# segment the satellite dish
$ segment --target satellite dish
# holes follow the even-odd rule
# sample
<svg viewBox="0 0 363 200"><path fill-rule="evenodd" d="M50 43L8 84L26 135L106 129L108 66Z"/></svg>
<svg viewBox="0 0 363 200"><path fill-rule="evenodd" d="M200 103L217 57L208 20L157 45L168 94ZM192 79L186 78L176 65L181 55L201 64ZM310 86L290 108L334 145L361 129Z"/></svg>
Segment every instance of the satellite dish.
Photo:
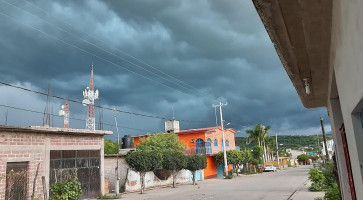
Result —
<svg viewBox="0 0 363 200"><path fill-rule="evenodd" d="M59 112L59 116L64 116L65 113L64 110L60 110Z"/></svg>
<svg viewBox="0 0 363 200"><path fill-rule="evenodd" d="M88 106L90 103L91 102L87 99L84 99L82 102L83 107L84 106Z"/></svg>
<svg viewBox="0 0 363 200"><path fill-rule="evenodd" d="M64 105L63 106L62 104L61 109L64 109Z"/></svg>

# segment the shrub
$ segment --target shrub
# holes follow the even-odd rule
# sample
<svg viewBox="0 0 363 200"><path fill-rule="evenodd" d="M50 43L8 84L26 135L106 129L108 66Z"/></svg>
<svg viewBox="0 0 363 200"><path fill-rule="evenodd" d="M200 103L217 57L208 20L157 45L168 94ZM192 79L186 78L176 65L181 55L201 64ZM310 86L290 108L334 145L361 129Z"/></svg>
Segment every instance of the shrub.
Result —
<svg viewBox="0 0 363 200"><path fill-rule="evenodd" d="M187 164L186 169L191 171L193 176L193 185L195 185L195 172L198 170L206 168L207 165L206 156L202 155L194 154L196 155L188 155L187 158Z"/></svg>
<svg viewBox="0 0 363 200"><path fill-rule="evenodd" d="M309 173L310 174L309 178L312 182L311 186L309 188L310 191L322 191L324 184L325 179L324 175L320 173L318 169L312 168Z"/></svg>
<svg viewBox="0 0 363 200"><path fill-rule="evenodd" d="M297 157L297 158L299 162L303 162L305 165L307 160L308 160L308 156L306 154L302 154L298 156Z"/></svg>
<svg viewBox="0 0 363 200"><path fill-rule="evenodd" d="M171 170L173 175L173 187L175 188L177 176L180 170L185 169L187 166L187 160L186 156L183 152L173 151L166 151L168 152L164 152L163 159L162 163L163 169L167 170Z"/></svg>
<svg viewBox="0 0 363 200"><path fill-rule="evenodd" d="M81 187L81 183L79 182L77 178L72 178L74 179L70 179L60 182L59 182L52 184L50 189L51 195L49 199L52 200L78 200L82 193Z"/></svg>
<svg viewBox="0 0 363 200"><path fill-rule="evenodd" d="M335 184L331 184L333 185L327 188L329 189L326 190L324 198L327 200L338 200L342 199L340 197L340 193L338 187L336 183L333 183Z"/></svg>
<svg viewBox="0 0 363 200"><path fill-rule="evenodd" d="M229 175L225 176L225 179L232 179L233 177L233 172L234 171L230 170L229 169L228 174Z"/></svg>
<svg viewBox="0 0 363 200"><path fill-rule="evenodd" d="M155 151L129 151L126 156L126 161L132 170L139 172L140 176L141 188L141 193L144 193L145 185L145 180L144 182L146 172L153 171L160 168L162 163L162 157L160 153Z"/></svg>

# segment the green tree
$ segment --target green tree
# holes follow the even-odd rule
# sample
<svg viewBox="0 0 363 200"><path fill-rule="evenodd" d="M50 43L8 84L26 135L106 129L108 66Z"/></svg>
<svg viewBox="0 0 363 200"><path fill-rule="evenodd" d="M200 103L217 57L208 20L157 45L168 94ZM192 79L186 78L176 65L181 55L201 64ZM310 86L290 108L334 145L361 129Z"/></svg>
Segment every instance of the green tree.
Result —
<svg viewBox="0 0 363 200"><path fill-rule="evenodd" d="M176 151L165 151L163 155L163 160L162 165L163 169L172 171L173 179L173 187L175 188L176 183L177 175L181 170L186 168L188 163L187 164L187 159L186 155L182 152Z"/></svg>
<svg viewBox="0 0 363 200"><path fill-rule="evenodd" d="M231 164L235 166L242 164L242 159L241 152L237 150L230 150L226 151L227 160L227 164ZM217 165L224 165L224 152L222 151L218 153L217 153L216 157L216 161ZM237 174L238 177L238 173L237 170L235 170Z"/></svg>
<svg viewBox="0 0 363 200"><path fill-rule="evenodd" d="M263 151L263 147L258 145L257 145L253 147L251 151L252 156L253 160L252 161L255 165L260 164L264 163L263 162L262 159Z"/></svg>
<svg viewBox="0 0 363 200"><path fill-rule="evenodd" d="M243 168L246 173L249 169L249 163L252 162L253 158L251 152L252 151L246 150L242 151L241 152L241 157L242 163L244 166Z"/></svg>
<svg viewBox="0 0 363 200"><path fill-rule="evenodd" d="M193 179L193 185L195 185L195 183L196 171L199 170L206 168L207 164L206 156L204 155L200 155L197 154L193 155L187 155L187 165L186 169L191 171L193 176L192 181Z"/></svg>
<svg viewBox="0 0 363 200"><path fill-rule="evenodd" d="M117 143L114 142L110 140L105 140L104 143L104 153L107 154L117 154L118 152L118 148L119 150Z"/></svg>
<svg viewBox="0 0 363 200"><path fill-rule="evenodd" d="M176 134L172 133L157 133L159 134L151 135L146 136L148 137L140 138L140 145L136 146L137 150L148 150L157 151L161 153L163 153L167 151L176 151L185 153L186 145L186 144L180 141L179 142L179 138Z"/></svg>
<svg viewBox="0 0 363 200"><path fill-rule="evenodd" d="M160 152L154 151L149 151L143 150L145 151L129 151L126 156L126 161L132 170L139 172L140 176L141 188L141 194L144 193L145 185L145 176L146 172L153 171L160 168L162 165L162 155Z"/></svg>
<svg viewBox="0 0 363 200"><path fill-rule="evenodd" d="M246 132L249 136L247 140L247 144L251 143L252 142L257 142L259 146L263 146L263 152L264 157L262 157L266 160L267 159L266 142L270 128L270 126L265 126L261 124L256 124L253 129L246 130ZM269 142L268 140L267 142Z"/></svg>
<svg viewBox="0 0 363 200"><path fill-rule="evenodd" d="M303 162L305 165L307 160L308 160L308 156L305 154L301 154L297 156L298 161Z"/></svg>

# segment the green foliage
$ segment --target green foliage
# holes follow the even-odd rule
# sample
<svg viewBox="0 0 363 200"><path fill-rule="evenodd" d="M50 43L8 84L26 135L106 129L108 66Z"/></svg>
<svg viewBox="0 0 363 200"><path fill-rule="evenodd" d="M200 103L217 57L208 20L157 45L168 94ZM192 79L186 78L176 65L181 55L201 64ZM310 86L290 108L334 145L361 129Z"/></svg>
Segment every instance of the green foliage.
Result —
<svg viewBox="0 0 363 200"><path fill-rule="evenodd" d="M324 184L325 178L323 174L317 169L315 168L311 168L309 174L310 174L309 178L312 182L311 186L309 188L310 191L322 191Z"/></svg>
<svg viewBox="0 0 363 200"><path fill-rule="evenodd" d="M241 164L246 164L251 162L253 158L251 152L252 151L245 150L243 151L241 151L241 162L242 160Z"/></svg>
<svg viewBox="0 0 363 200"><path fill-rule="evenodd" d="M268 126L266 127L260 124L256 124L253 129L246 130L246 134L250 135L249 136L246 142L248 144L252 142L257 142L258 145L262 145L262 143L265 139L267 136L270 129L270 126Z"/></svg>
<svg viewBox="0 0 363 200"><path fill-rule="evenodd" d="M293 149L297 150L302 147L309 147L309 146L316 152L318 151L319 147L317 146L318 144L318 139L320 143L323 139L321 135L320 134L318 138L316 135L299 136L293 135L284 135L282 136L278 136L278 142L279 144L283 144L283 146L279 146L279 151L281 149L280 148L289 149ZM251 141L250 143L246 142L248 141L248 137L237 137L235 138L236 144L236 146L238 146L242 149L252 149L253 146L258 145L258 141ZM327 140L333 139L332 138L332 136L328 134L327 136ZM275 140L275 136L270 136L271 139ZM322 149L322 146L319 148ZM275 149L275 147L272 148Z"/></svg>
<svg viewBox="0 0 363 200"><path fill-rule="evenodd" d="M297 156L298 161L305 163L309 158L308 157L306 154L301 154Z"/></svg>
<svg viewBox="0 0 363 200"><path fill-rule="evenodd" d="M110 140L105 140L104 143L104 153L107 154L117 154L118 152L118 148L119 150L117 143L118 142L114 142Z"/></svg>
<svg viewBox="0 0 363 200"><path fill-rule="evenodd" d="M328 188L325 192L325 194L324 198L327 200L339 200L341 199L339 189L337 185L337 183L332 184L329 188L328 186Z"/></svg>
<svg viewBox="0 0 363 200"><path fill-rule="evenodd" d="M229 175L225 176L225 179L232 179L233 177L233 172L234 171L230 170L229 169L228 174Z"/></svg>
<svg viewBox="0 0 363 200"><path fill-rule="evenodd" d="M52 200L78 200L82 193L81 187L81 183L76 179L78 178L73 178L75 179L70 179L52 184L50 189L51 195L49 199Z"/></svg>
<svg viewBox="0 0 363 200"><path fill-rule="evenodd" d="M126 156L126 161L130 167L134 170L138 172L147 172L155 170L160 168L162 164L162 156L160 152L154 151L129 151Z"/></svg>
<svg viewBox="0 0 363 200"><path fill-rule="evenodd" d="M262 156L264 152L263 151L263 147L258 145L257 145L253 147L251 151L252 157L253 158L251 162L255 164L255 165L257 164L261 164L263 163Z"/></svg>
<svg viewBox="0 0 363 200"><path fill-rule="evenodd" d="M100 193L98 197L98 199L121 199L121 196L114 196L102 195L102 193Z"/></svg>
<svg viewBox="0 0 363 200"><path fill-rule="evenodd" d="M191 171L195 171L206 168L207 164L206 156L197 154L193 155L187 155L187 164L186 169Z"/></svg>
<svg viewBox="0 0 363 200"><path fill-rule="evenodd" d="M333 162L327 162L325 163L321 163L319 167L319 169L324 176L325 178L324 185L325 183L326 187L332 187L336 182L333 171L334 170L334 166Z"/></svg>
<svg viewBox="0 0 363 200"><path fill-rule="evenodd" d="M165 152L164 152L162 164L163 169L168 170L172 170L179 171L186 168L188 163L187 161L187 157L184 153L176 151L167 151Z"/></svg>
<svg viewBox="0 0 363 200"><path fill-rule="evenodd" d="M319 158L318 157L317 155L312 155L314 156L308 156L309 158L310 159L314 162L315 161Z"/></svg>
<svg viewBox="0 0 363 200"><path fill-rule="evenodd" d="M227 164L234 164L239 165L237 164L242 164L242 159L241 152L237 150L229 150L227 151L226 152L227 160ZM220 152L218 152L216 156L216 164L219 165L224 165L224 152L222 151Z"/></svg>
<svg viewBox="0 0 363 200"><path fill-rule="evenodd" d="M193 175L193 185L195 185L195 172L198 170L206 168L207 164L206 156L204 155L194 154L196 155L187 155L187 165L186 169L191 171Z"/></svg>
<svg viewBox="0 0 363 200"><path fill-rule="evenodd" d="M176 151L185 153L186 145L186 144L180 141L179 142L179 138L176 134L172 133L157 133L159 134L151 135L146 136L148 137L140 138L140 145L136 146L137 150L157 151L158 152L163 153L167 151Z"/></svg>

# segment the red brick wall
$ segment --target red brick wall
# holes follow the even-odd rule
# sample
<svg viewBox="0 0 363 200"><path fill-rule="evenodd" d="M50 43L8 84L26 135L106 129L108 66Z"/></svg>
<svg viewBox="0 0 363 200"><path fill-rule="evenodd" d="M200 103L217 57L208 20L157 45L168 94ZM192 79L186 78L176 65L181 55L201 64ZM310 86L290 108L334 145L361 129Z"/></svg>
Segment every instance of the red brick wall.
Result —
<svg viewBox="0 0 363 200"><path fill-rule="evenodd" d="M47 134L25 133L5 132L7 133L2 132L0 135L0 200L5 199L6 177L6 162L28 162L28 180L27 199L30 199L33 188L33 184L38 163L40 163L36 184L35 199L43 199L43 195L42 176L49 176L45 171L45 164L49 170L49 160L45 160L49 157L49 150L54 149L54 148L59 150L73 148L75 151L77 148L86 149L90 145L90 149L94 149L95 145L101 146L103 140L103 136L87 136L67 135ZM49 147L46 151L46 142L49 138Z"/></svg>

